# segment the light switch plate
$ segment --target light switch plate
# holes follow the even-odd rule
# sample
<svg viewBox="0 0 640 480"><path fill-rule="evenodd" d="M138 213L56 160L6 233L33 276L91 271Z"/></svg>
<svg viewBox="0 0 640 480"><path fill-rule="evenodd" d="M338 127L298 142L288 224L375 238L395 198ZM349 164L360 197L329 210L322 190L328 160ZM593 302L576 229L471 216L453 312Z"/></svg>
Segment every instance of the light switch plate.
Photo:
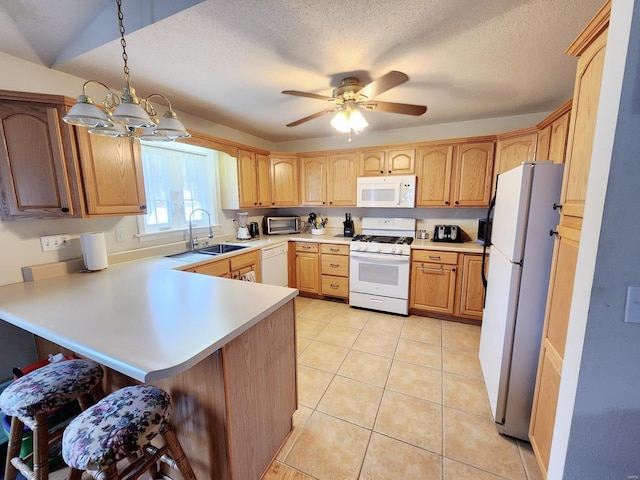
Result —
<svg viewBox="0 0 640 480"><path fill-rule="evenodd" d="M624 319L625 323L635 323L640 324L640 286L629 286L627 289L626 303L625 308L625 315Z"/></svg>
<svg viewBox="0 0 640 480"><path fill-rule="evenodd" d="M70 239L69 235L54 235L50 236L46 236L40 237L42 252L65 249L70 247Z"/></svg>

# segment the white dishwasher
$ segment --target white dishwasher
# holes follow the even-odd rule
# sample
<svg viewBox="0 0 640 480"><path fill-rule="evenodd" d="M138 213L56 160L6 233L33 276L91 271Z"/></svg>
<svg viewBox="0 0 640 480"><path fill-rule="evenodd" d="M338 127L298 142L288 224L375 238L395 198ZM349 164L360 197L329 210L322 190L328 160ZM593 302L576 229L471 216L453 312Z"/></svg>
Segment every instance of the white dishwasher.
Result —
<svg viewBox="0 0 640 480"><path fill-rule="evenodd" d="M287 258L288 246L287 241L276 245L264 247L261 251L261 259L262 283L267 284L288 287L288 273Z"/></svg>

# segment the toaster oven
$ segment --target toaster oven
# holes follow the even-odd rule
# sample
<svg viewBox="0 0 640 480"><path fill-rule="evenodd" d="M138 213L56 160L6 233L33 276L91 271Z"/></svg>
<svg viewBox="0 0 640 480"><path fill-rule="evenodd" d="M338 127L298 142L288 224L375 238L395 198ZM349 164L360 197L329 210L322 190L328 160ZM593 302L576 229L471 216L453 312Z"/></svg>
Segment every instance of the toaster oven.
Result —
<svg viewBox="0 0 640 480"><path fill-rule="evenodd" d="M299 216L265 216L263 219L263 233L267 235L282 234L291 234L300 233L301 229L301 220Z"/></svg>

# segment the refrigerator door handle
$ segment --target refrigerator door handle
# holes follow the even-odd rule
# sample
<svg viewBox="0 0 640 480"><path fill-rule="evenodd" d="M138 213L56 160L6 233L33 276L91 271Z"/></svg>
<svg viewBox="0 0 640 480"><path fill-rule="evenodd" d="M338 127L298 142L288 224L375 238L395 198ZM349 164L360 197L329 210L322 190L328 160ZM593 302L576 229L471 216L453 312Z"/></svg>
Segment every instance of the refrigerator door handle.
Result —
<svg viewBox="0 0 640 480"><path fill-rule="evenodd" d="M483 252L481 272L482 282L484 287L485 293L483 303L483 307L486 299L487 278L485 273L486 265L487 243L490 247L490 241L484 243L483 248ZM495 194L491 201L489 207L486 218L486 223L488 226L491 219L491 215L496 203L496 196Z"/></svg>

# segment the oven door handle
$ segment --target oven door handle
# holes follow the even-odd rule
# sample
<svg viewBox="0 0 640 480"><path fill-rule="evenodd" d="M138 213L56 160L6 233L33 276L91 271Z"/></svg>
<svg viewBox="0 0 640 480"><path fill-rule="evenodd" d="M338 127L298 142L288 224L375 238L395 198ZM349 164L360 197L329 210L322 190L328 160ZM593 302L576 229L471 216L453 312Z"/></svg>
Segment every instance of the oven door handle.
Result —
<svg viewBox="0 0 640 480"><path fill-rule="evenodd" d="M360 259L360 258L374 260L378 262L404 264L409 263L410 259L409 256L401 256L386 254L365 253L361 252L352 252L350 253L350 257Z"/></svg>

